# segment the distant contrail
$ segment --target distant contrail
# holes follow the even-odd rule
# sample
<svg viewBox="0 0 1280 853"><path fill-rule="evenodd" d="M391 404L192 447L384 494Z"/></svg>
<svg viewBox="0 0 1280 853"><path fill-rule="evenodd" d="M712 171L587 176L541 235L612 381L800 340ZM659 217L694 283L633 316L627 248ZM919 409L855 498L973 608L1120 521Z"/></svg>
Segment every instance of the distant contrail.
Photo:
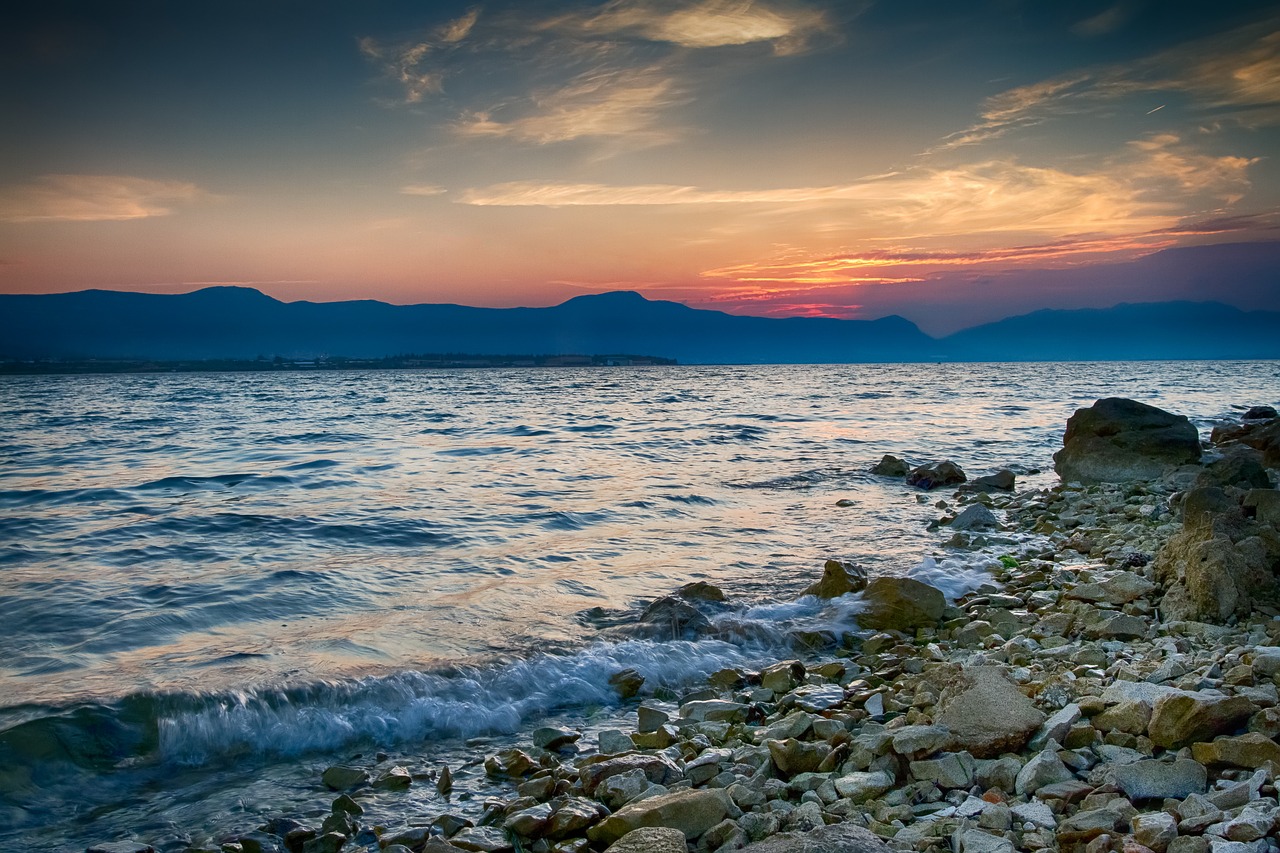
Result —
<svg viewBox="0 0 1280 853"><path fill-rule="evenodd" d="M1162 109L1166 106L1163 104L1147 112L1146 114L1149 115Z"/></svg>

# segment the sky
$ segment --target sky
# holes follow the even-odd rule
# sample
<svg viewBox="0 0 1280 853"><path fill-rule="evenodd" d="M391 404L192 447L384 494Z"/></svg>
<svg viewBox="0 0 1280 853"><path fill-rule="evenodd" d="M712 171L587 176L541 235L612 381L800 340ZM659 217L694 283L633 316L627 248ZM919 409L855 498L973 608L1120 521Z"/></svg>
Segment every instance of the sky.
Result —
<svg viewBox="0 0 1280 853"><path fill-rule="evenodd" d="M45 0L6 10L0 34L0 293L40 293L102 288L166 293L225 283L251 286L284 300L376 299L396 303L447 302L498 307L551 305L585 293L623 290L741 314L870 318L899 313L935 333L1040 307L1103 307L1121 301L1202 298L1280 311L1280 284L1235 290L1232 276L1203 276L1193 290L1166 291L1158 278L1126 279L1127 265L1165 249L1214 243L1230 258L1236 244L1280 241L1280 7L1273 3L1172 3L1159 0L932 2L873 0L608 0L604 2L156 2L70 3Z"/></svg>

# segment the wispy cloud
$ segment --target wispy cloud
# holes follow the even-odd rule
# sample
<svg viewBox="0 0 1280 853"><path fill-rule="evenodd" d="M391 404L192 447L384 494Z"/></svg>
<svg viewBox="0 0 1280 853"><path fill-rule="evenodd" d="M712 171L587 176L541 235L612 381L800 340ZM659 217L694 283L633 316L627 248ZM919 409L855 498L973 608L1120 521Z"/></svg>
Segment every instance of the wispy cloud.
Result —
<svg viewBox="0 0 1280 853"><path fill-rule="evenodd" d="M1078 171L994 159L950 168L920 167L840 185L754 189L713 189L671 184L623 185L521 181L465 190L456 200L471 205L521 206L752 205L784 209L828 204L840 209L842 228L855 232L873 223L882 236L948 236L983 233L1110 234L1152 230L1174 224L1192 202L1213 208L1230 206L1249 188L1248 171L1255 159L1203 154L1171 134L1137 139L1117 157Z"/></svg>
<svg viewBox="0 0 1280 853"><path fill-rule="evenodd" d="M189 182L157 180L127 176L51 174L42 176L28 183L0 190L0 221L15 223L70 221L101 221L130 220L173 214L173 205L192 201L206 195L199 187Z"/></svg>
<svg viewBox="0 0 1280 853"><path fill-rule="evenodd" d="M357 43L360 51L366 58L380 66L385 76L399 83L403 90L403 102L407 104L419 103L428 95L440 93L443 89L444 73L433 61L433 54L463 41L471 33L479 17L479 9L473 9L462 16L438 27L422 39L393 43L382 42L372 37L361 37Z"/></svg>
<svg viewBox="0 0 1280 853"><path fill-rule="evenodd" d="M1113 106L1121 98L1146 93L1180 93L1188 98L1193 109L1235 112L1236 119L1253 124L1280 124L1280 19L1274 19L1187 43L1132 63L1103 66L1007 90L988 99L981 110L981 121L944 139L935 152L990 141L1019 128L1036 125L1055 118ZM1108 21L1109 11L1092 20L1100 27Z"/></svg>
<svg viewBox="0 0 1280 853"><path fill-rule="evenodd" d="M543 27L582 36L629 37L671 44L686 48L711 48L767 43L778 56L807 50L814 35L831 31L825 12L808 5L791 2L753 2L749 0L703 0L699 2L640 2L636 0L615 0L599 10L556 17L544 23Z"/></svg>
<svg viewBox="0 0 1280 853"><path fill-rule="evenodd" d="M418 196L434 196L441 195L447 192L446 188L436 185L406 185L399 190L402 194Z"/></svg>
<svg viewBox="0 0 1280 853"><path fill-rule="evenodd" d="M671 141L677 137L678 130L663 125L663 115L670 107L687 102L689 98L673 78L658 68L623 70L596 69L578 76L566 85L532 94L526 102L496 110L467 113L456 125L456 133L469 137L503 137L540 144L558 143L581 138L625 138L633 145L653 145Z"/></svg>

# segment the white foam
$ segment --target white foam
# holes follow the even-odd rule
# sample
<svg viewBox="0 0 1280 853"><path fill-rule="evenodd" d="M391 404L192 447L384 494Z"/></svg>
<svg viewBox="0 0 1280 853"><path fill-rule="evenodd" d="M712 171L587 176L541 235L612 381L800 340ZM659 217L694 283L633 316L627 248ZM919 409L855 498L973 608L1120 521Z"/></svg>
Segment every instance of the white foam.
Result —
<svg viewBox="0 0 1280 853"><path fill-rule="evenodd" d="M244 693L221 696L202 709L159 720L160 755L166 760L186 764L202 764L216 757L242 753L292 755L335 748L361 741L389 744L421 739L515 731L523 721L559 708L614 704L618 700L607 679L623 668L634 668L652 685L676 686L693 682L721 668L745 663L745 652L736 646L716 641L658 643L647 641L595 645L568 656L542 656L487 669L473 669L453 676L416 672L339 684L321 684L285 693Z"/></svg>
<svg viewBox="0 0 1280 853"><path fill-rule="evenodd" d="M940 563L931 557L926 557L921 563L909 570L906 576L930 585L942 591L948 602L953 603L958 599L986 584L996 584L992 575L992 570L1000 565L997 559L968 557L964 562L948 559ZM981 562L974 563L974 558Z"/></svg>

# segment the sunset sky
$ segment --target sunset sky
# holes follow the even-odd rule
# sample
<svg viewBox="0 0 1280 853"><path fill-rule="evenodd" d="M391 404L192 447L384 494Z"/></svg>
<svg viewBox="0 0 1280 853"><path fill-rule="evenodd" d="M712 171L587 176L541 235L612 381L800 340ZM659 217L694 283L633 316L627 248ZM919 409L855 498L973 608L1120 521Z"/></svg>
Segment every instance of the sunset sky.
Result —
<svg viewBox="0 0 1280 853"><path fill-rule="evenodd" d="M737 313L875 317L897 312L941 332L961 321L948 301L967 305L966 319L993 319L1024 308L1183 298L1148 280L1126 288L1105 275L1078 293L1038 292L1040 270L1122 263L1173 246L1280 240L1280 12L1274 3L1071 2L820 2L816 0L612 0L608 2L365 2L31 3L0 26L0 292L27 293L105 288L178 293L213 284L245 284L285 300L373 299L499 306L554 304L581 293L623 289ZM1208 281L1203 296L1251 308L1280 309L1280 292L1233 294L1231 282Z"/></svg>

